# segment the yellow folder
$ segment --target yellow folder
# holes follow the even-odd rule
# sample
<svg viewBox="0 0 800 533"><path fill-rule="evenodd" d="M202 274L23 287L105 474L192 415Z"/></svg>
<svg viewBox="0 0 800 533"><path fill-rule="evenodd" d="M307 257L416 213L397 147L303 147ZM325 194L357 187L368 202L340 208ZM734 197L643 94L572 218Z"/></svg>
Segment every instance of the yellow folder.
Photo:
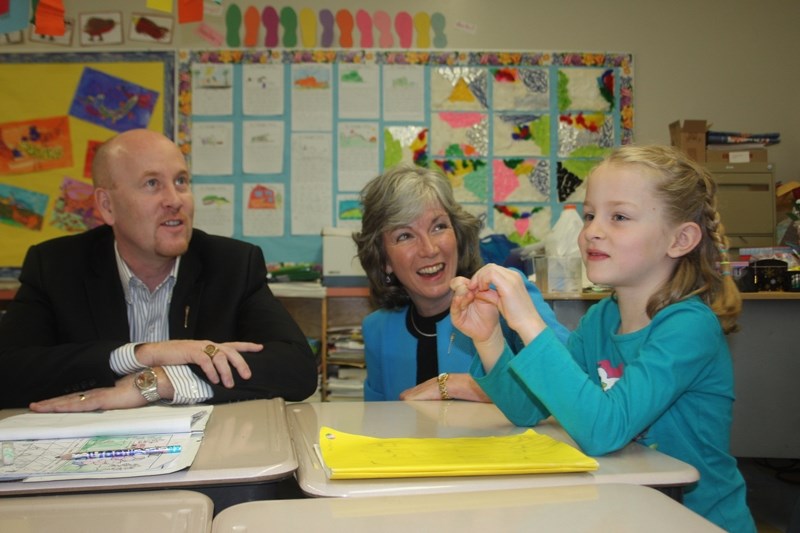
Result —
<svg viewBox="0 0 800 533"><path fill-rule="evenodd" d="M593 471L599 467L597 461L569 445L529 429L518 435L450 438L377 438L347 433L323 426L319 435L319 451L323 465L330 479L351 479L496 475Z"/></svg>

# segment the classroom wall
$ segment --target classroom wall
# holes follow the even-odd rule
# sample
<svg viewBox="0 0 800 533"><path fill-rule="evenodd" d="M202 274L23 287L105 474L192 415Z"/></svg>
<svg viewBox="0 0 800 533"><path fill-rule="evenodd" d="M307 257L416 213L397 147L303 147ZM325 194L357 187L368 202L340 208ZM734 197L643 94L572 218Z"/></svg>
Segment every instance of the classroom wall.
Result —
<svg viewBox="0 0 800 533"><path fill-rule="evenodd" d="M713 129L781 133L781 144L769 148L770 161L775 164L775 180L784 181L800 179L800 159L793 157L800 147L800 69L796 68L800 50L797 27L800 18L800 3L796 0L703 0L678 0L668 3L658 0L558 0L408 0L399 4L387 4L382 0L305 0L301 2L239 1L241 8L249 5L322 9L383 9L392 14L401 10L443 13L447 20L446 31L450 49L588 51L633 53L635 64L635 140L642 143L669 143L667 124L676 119L703 118L712 122ZM67 15L86 10L101 11L119 10L125 14L145 11L146 0L70 0L66 3ZM170 45L153 45L150 49L209 48L209 44L196 35L196 23L176 28L175 38ZM0 48L0 52L55 51L53 46L29 44ZM224 32L224 16L206 17L206 23ZM107 48L117 50L138 48L128 43Z"/></svg>
<svg viewBox="0 0 800 533"><path fill-rule="evenodd" d="M800 17L800 3L796 0L766 0L758 4L743 0L708 0L700 3L678 0L667 7L655 0L632 2L621 0L565 0L557 3L538 0L410 0L397 5L374 0L306 0L299 2L204 0L210 6L219 4L217 15L206 14L203 24L226 36L225 10L235 2L241 9L291 6L297 13L306 8L318 14L322 9L377 12L441 13L445 18L446 50L629 53L633 58L633 138L640 143L669 143L668 124L677 119L700 118L708 120L716 130L781 133L782 144L768 148L777 181L800 180L800 161L791 156L800 146L800 106L794 88L800 86L800 71L795 67L800 41L795 36L795 26ZM23 44L7 44L0 35L0 53L43 52L55 56L63 52L116 52L226 49L226 45L209 43L199 35L200 23L174 25L170 43L143 43L129 40L132 14L165 14L147 9L148 0L69 0L65 16L79 22L80 14L121 12L125 42L121 44L80 47L77 29L69 47L35 43L27 31ZM290 206L294 198L289 194L283 228L261 222L259 227L274 228L284 236L254 236L243 230L242 190L234 195L234 237L247 239L262 247L270 261L321 261L322 251L318 232L298 231L292 216L303 217L305 212ZM0 226L0 265L18 265L28 246L64 231L47 227L48 231L34 232ZM511 221L517 231L517 218L538 229L530 234L537 238L560 212L556 199L536 217L524 218L513 214L496 215L489 198L487 225L500 233L512 234L495 223ZM14 120L20 109L15 100L21 90L12 83L0 84L0 116ZM43 91L59 91L58 84L43 82ZM14 0L11 4L24 5L27 0ZM322 48L319 36L312 48ZM321 210L312 210L323 218L328 215ZM551 192L561 182L551 181ZM196 183L204 184L199 171ZM333 202L343 199L334 192ZM198 222L198 227L214 231ZM55 98L41 100L52 104ZM280 183L290 179L282 175Z"/></svg>

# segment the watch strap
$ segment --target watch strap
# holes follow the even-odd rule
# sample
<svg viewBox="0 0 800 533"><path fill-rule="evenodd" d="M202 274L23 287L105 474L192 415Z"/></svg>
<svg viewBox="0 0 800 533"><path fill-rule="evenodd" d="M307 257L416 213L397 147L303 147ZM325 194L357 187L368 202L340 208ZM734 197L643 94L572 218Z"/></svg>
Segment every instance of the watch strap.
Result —
<svg viewBox="0 0 800 533"><path fill-rule="evenodd" d="M157 391L157 388L152 388L154 389L141 390L142 396L150 403L152 403L160 400L161 398Z"/></svg>

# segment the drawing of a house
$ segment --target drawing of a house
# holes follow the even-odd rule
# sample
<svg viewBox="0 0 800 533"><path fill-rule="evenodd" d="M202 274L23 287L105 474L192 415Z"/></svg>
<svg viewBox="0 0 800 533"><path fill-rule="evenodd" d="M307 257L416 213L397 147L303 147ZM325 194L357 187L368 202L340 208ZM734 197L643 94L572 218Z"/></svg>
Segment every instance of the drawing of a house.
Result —
<svg viewBox="0 0 800 533"><path fill-rule="evenodd" d="M248 203L248 207L252 209L276 209L276 204L275 191L263 185L255 185L251 191Z"/></svg>

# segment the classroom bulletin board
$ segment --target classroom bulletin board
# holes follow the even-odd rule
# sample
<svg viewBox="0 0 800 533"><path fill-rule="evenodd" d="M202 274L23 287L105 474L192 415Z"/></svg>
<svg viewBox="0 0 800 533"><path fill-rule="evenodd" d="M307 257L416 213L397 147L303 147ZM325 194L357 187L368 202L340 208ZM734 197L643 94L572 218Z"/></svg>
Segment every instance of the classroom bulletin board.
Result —
<svg viewBox="0 0 800 533"><path fill-rule="evenodd" d="M254 242L264 249L267 261L320 262L323 227L360 227L359 191L368 180L401 161L436 168L448 175L460 203L484 219L486 226L522 245L542 240L566 204L583 201L587 173L612 147L633 142L633 57L625 53L604 53L334 50L178 50L177 140L192 168L196 205L195 225L208 231Z"/></svg>
<svg viewBox="0 0 800 533"><path fill-rule="evenodd" d="M94 207L89 169L93 152L97 145L118 132L137 127L154 129L173 137L175 92L175 54L170 52L42 53L0 54L0 85L3 97L0 103L0 243L0 266L20 267L29 246L51 238L87 230L101 223Z"/></svg>

